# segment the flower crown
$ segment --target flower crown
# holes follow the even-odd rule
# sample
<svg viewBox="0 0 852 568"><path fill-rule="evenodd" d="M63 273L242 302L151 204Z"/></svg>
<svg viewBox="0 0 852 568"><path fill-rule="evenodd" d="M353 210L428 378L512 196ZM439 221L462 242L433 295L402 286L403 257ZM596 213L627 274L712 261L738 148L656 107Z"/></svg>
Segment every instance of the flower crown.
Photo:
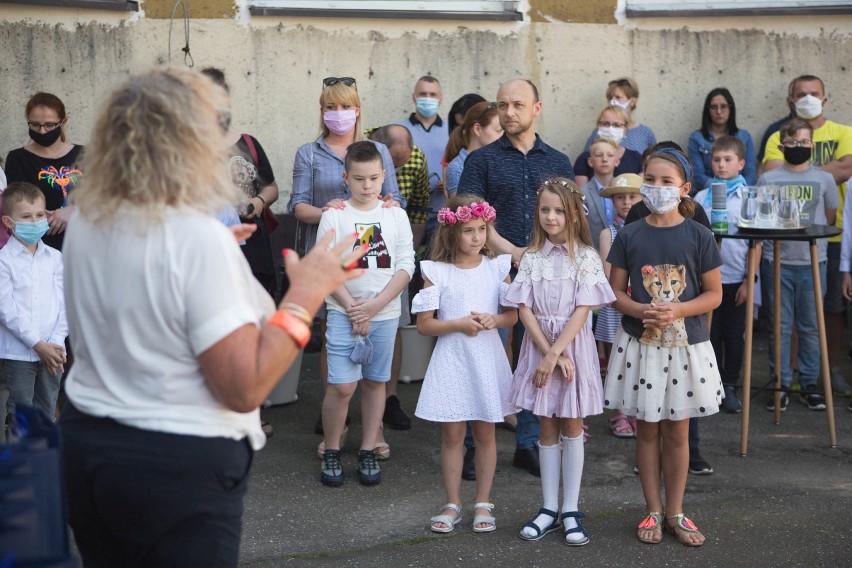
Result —
<svg viewBox="0 0 852 568"><path fill-rule="evenodd" d="M570 192L579 195L583 204L586 201L585 196L581 191L579 191L576 185L564 179L549 179L544 182L542 187L538 190L540 194L544 187L545 186L560 186L566 189Z"/></svg>
<svg viewBox="0 0 852 568"><path fill-rule="evenodd" d="M470 206L464 205L459 206L454 212L446 207L440 209L437 214L437 219L440 225L453 225L457 223L466 223L474 219L482 218L487 222L493 222L496 218L496 210L486 202L473 202Z"/></svg>

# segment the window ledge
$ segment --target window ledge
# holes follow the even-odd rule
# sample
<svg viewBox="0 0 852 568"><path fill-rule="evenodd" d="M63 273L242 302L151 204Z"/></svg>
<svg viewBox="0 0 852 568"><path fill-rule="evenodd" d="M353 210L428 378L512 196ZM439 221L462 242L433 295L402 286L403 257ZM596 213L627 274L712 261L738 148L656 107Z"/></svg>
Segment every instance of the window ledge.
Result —
<svg viewBox="0 0 852 568"><path fill-rule="evenodd" d="M641 8L626 7L625 12L626 17L631 18L691 17L711 17L750 16L754 17L769 16L816 16L852 14L852 5L833 5L829 2L825 5L764 7L758 6L734 7L730 1L724 6L713 7L710 3L704 7L687 7L683 4L665 3L660 2Z"/></svg>
<svg viewBox="0 0 852 568"><path fill-rule="evenodd" d="M273 7L259 7L253 6L248 10L252 16L278 16L339 18L392 19L455 20L519 21L523 21L523 13L510 11L490 12L425 11L403 10L384 10L305 8Z"/></svg>
<svg viewBox="0 0 852 568"><path fill-rule="evenodd" d="M78 8L115 11L128 12L139 12L139 2L135 0L25 0L0 0L0 4L24 4L31 5L50 6L64 8Z"/></svg>

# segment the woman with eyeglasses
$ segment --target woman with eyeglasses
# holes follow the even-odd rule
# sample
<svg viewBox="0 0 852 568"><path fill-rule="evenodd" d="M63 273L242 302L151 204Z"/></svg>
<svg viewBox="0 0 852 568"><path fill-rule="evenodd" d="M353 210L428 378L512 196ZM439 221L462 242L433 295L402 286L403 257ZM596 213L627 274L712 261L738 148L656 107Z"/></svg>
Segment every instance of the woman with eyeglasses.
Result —
<svg viewBox="0 0 852 568"><path fill-rule="evenodd" d="M323 85L319 100L320 121L320 134L315 140L303 145L297 150L293 170L293 184L288 209L296 218L298 223L296 248L300 254L310 251L315 243L318 226L323 212L330 208L345 208L345 201L352 195L343 180L344 160L348 147L354 142L366 140L362 126L362 108L355 78L350 77L328 77L323 80ZM373 141L382 157L385 174L381 192L387 206L405 206L406 202L399 192L392 157L384 144ZM320 357L319 373L325 392L328 376L326 347L323 341ZM321 306L315 316L320 320L320 338L325 336L326 307ZM388 455L383 435L380 431L377 439L382 448L376 448L377 453ZM321 416L315 426L315 433L322 434L323 430ZM324 443L319 444L318 455L324 451Z"/></svg>
<svg viewBox="0 0 852 568"><path fill-rule="evenodd" d="M504 133L498 119L496 103L478 102L466 112L461 127L452 131L446 150L445 156L448 161L445 178L447 192L450 197L455 195L464 166L468 154L497 140Z"/></svg>
<svg viewBox="0 0 852 568"><path fill-rule="evenodd" d="M688 155L694 167L693 193L695 193L707 187L713 175L712 168L712 155L711 151L713 143L719 136L730 135L741 139L746 147L745 167L741 173L750 186L756 183L756 164L753 140L749 132L736 126L736 107L730 91L726 88L715 88L708 93L705 100L702 113L702 128L691 133L688 144Z"/></svg>
<svg viewBox="0 0 852 568"><path fill-rule="evenodd" d="M614 169L606 174L615 177L625 173L639 174L642 169L641 157L640 153L627 147L624 143L630 116L623 107L618 105L607 105L599 114L593 141L599 138L607 138L614 141L618 146ZM588 145L585 151L580 154L573 165L576 183L582 188L595 174L591 153L591 145ZM602 190L604 186L599 186L598 191Z"/></svg>
<svg viewBox="0 0 852 568"><path fill-rule="evenodd" d="M67 117L64 104L56 95L40 92L32 96L26 104L25 113L31 142L25 146L11 151L6 158L6 173L8 182L29 182L39 187L45 196L49 227L47 234L43 238L43 243L60 250L67 223L73 211L73 206L69 206L68 196L84 175L77 165L84 146L66 142Z"/></svg>

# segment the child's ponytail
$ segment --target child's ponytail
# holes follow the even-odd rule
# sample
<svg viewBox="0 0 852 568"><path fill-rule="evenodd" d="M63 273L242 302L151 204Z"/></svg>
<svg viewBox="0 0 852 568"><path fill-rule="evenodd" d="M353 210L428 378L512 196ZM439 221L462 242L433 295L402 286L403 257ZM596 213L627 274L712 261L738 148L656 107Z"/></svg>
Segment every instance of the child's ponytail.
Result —
<svg viewBox="0 0 852 568"><path fill-rule="evenodd" d="M695 201L688 197L684 197L678 204L678 211L683 217L688 218L693 218L695 213L696 207Z"/></svg>

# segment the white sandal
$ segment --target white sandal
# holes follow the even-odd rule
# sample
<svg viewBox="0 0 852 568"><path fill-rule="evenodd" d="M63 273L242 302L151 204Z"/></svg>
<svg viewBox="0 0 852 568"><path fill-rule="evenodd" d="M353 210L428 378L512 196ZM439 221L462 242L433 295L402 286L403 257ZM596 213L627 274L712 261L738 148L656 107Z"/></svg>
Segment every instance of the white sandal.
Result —
<svg viewBox="0 0 852 568"><path fill-rule="evenodd" d="M318 445L316 452L317 456L321 461L324 457L326 447L323 439ZM343 450L345 446L348 432L350 427L346 425L340 439L339 450Z"/></svg>
<svg viewBox="0 0 852 568"><path fill-rule="evenodd" d="M472 531L478 533L491 532L496 530L496 519L490 515L476 515L473 520ZM485 509L491 514L495 505L491 503L482 502L474 504L474 509ZM478 527L479 524L486 524L486 527Z"/></svg>
<svg viewBox="0 0 852 568"><path fill-rule="evenodd" d="M431 523L430 527L432 532L441 533L449 533L453 531L456 525L460 523L462 519L460 506L452 503L443 504L442 510L450 510L455 512L457 515L454 519L448 515L439 515L431 518ZM442 523L448 525L445 527L436 527L434 523Z"/></svg>

